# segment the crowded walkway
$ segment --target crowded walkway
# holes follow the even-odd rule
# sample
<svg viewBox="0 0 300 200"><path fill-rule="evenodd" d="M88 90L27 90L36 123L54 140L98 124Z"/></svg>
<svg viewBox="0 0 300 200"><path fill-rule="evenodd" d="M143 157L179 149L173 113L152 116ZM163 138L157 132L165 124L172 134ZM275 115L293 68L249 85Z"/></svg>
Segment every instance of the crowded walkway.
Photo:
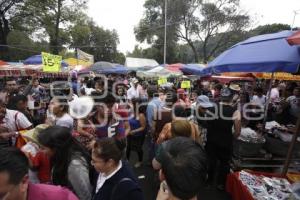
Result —
<svg viewBox="0 0 300 200"><path fill-rule="evenodd" d="M158 84L158 82L139 78L134 72L127 75L91 76L73 76L72 81L46 82L35 76L25 80L8 78L4 80L0 95L0 199L57 199L103 200L118 199L158 199L202 199L231 199L226 192L226 183L228 175L233 171L232 160L236 157L235 142L249 136L245 136L245 129L250 129L258 134L254 138L263 136L263 127L265 118L269 122L276 122L287 127L294 128L300 111L300 82L274 81L271 94L267 94L269 83L265 81L246 83L235 83L221 84L217 81L191 81L191 87L182 89L179 79L170 84ZM264 109L268 101L267 96L271 97L266 116Z"/></svg>

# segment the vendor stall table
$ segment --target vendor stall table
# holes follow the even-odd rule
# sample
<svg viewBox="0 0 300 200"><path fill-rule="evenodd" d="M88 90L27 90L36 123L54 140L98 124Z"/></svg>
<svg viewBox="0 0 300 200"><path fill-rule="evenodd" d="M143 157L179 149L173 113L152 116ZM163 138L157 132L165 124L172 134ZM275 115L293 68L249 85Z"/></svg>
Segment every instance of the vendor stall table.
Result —
<svg viewBox="0 0 300 200"><path fill-rule="evenodd" d="M256 157L246 157L234 158L232 161L232 169L236 170L247 169L252 168L250 169L261 168L280 168L283 166L285 159L284 157L274 157L270 154L266 155L268 156ZM289 168L293 168L300 167L300 158L294 158L296 159L291 159L292 163Z"/></svg>
<svg viewBox="0 0 300 200"><path fill-rule="evenodd" d="M233 200L255 200L245 185L244 186L239 178L239 173L241 172L236 172L228 175L227 180L226 187L226 191L231 195L232 199ZM258 172L248 171L250 173L256 175L262 175L270 178L274 177L281 178L287 178L277 174Z"/></svg>

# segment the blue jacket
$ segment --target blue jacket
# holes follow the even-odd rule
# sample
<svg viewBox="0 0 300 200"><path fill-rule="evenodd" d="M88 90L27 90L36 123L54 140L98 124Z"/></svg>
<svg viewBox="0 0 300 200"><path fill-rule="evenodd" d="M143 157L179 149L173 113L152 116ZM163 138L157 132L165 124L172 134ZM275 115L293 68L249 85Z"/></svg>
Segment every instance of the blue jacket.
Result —
<svg viewBox="0 0 300 200"><path fill-rule="evenodd" d="M103 185L95 195L95 190L94 188L94 193L93 200L142 200L144 199L142 191L131 169L126 161L122 161L122 167L117 173L107 180L105 182Z"/></svg>

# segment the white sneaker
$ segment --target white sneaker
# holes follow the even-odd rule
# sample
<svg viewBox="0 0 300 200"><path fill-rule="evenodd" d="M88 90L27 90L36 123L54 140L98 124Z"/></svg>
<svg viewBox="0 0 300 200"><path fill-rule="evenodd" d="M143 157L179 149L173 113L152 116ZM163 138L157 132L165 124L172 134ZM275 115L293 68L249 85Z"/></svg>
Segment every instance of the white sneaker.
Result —
<svg viewBox="0 0 300 200"><path fill-rule="evenodd" d="M134 167L137 168L141 167L142 163L143 162L138 162L136 163L135 163Z"/></svg>

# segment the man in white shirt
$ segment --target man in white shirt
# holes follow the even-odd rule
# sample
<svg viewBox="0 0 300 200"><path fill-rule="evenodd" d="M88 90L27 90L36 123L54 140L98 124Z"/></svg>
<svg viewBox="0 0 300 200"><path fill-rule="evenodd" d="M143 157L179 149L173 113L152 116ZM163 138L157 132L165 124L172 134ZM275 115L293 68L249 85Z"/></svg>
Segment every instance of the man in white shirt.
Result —
<svg viewBox="0 0 300 200"><path fill-rule="evenodd" d="M252 103L254 103L258 105L265 106L266 102L266 97L267 96L263 95L263 89L259 87L254 90L254 95L252 101Z"/></svg>
<svg viewBox="0 0 300 200"><path fill-rule="evenodd" d="M1 99L0 101L0 125L2 129L2 130L6 129L6 131L3 131L0 135L0 147L6 146L9 144L9 140L13 138L18 136L18 131L23 130L28 130L32 128L32 124L27 118L24 114L18 111L12 110L7 109L3 101Z"/></svg>
<svg viewBox="0 0 300 200"><path fill-rule="evenodd" d="M134 78L131 83L131 87L130 88L127 92L127 99L130 100L134 98L139 98L139 96L138 83L139 83L137 79L135 78Z"/></svg>

